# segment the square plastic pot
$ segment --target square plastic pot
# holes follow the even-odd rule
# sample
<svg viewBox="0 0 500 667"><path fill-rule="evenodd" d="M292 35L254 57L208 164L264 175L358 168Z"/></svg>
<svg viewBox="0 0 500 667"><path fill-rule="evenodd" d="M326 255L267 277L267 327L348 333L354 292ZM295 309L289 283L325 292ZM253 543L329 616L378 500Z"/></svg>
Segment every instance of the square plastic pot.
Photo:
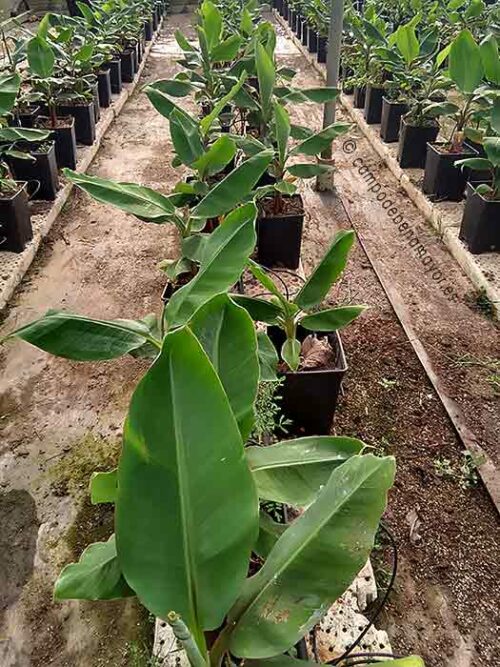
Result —
<svg viewBox="0 0 500 667"><path fill-rule="evenodd" d="M377 124L381 122L382 110L382 102L384 93L384 89L380 87L375 87L369 84L366 86L366 94L364 110L364 117L368 125L369 124Z"/></svg>
<svg viewBox="0 0 500 667"><path fill-rule="evenodd" d="M298 195L293 195L301 205L302 214L290 213L277 215L259 214L257 221L257 261L267 267L282 267L292 269L298 269L300 258L303 223L304 218L302 198Z"/></svg>
<svg viewBox="0 0 500 667"><path fill-rule="evenodd" d="M132 83L134 79L135 74L134 59L134 52L132 48L127 48L120 54L121 68L121 77L123 83Z"/></svg>
<svg viewBox="0 0 500 667"><path fill-rule="evenodd" d="M400 134L398 148L398 162L402 168L424 168L426 159L427 147L427 143L435 141L439 133L439 126L436 122L429 126L419 126L409 125L403 117L401 121Z"/></svg>
<svg viewBox="0 0 500 667"><path fill-rule="evenodd" d="M96 124L94 106L94 102L87 102L89 103L58 105L57 110L61 116L69 115L74 117L75 121L75 131L76 141L85 145L92 145L96 138Z"/></svg>
<svg viewBox="0 0 500 667"><path fill-rule="evenodd" d="M309 27L308 29L307 19L303 19L302 22L301 42L303 46L307 46L308 44L308 35Z"/></svg>
<svg viewBox="0 0 500 667"><path fill-rule="evenodd" d="M467 183L466 190L466 200L459 234L459 238L466 244L470 252L474 254L480 254L486 252L500 251L500 201L488 199L474 190L477 183Z"/></svg>
<svg viewBox="0 0 500 667"><path fill-rule="evenodd" d="M382 103L382 109L380 135L383 141L387 143L393 143L398 141L399 137L402 116L408 111L407 104L391 101L384 97Z"/></svg>
<svg viewBox="0 0 500 667"><path fill-rule="evenodd" d="M8 251L19 253L23 251L26 245L33 237L27 192L26 191L26 183L21 183L16 191L11 194L4 194L0 196L0 250Z"/></svg>
<svg viewBox="0 0 500 667"><path fill-rule="evenodd" d="M467 171L455 166L455 161L478 155L471 149L458 153L450 153L443 150L446 146L445 142L427 143L427 151L422 189L425 194L431 196L436 200L460 201L463 197L468 176Z"/></svg>
<svg viewBox="0 0 500 667"><path fill-rule="evenodd" d="M32 199L53 201L56 197L59 186L59 180L55 148L55 142L50 142L50 146L47 150L43 151L35 144L28 145L30 149L29 152L34 159L34 161L9 157L8 161L10 169L15 179L19 181L34 181L38 182L39 186Z"/></svg>
<svg viewBox="0 0 500 667"><path fill-rule="evenodd" d="M314 28L308 27L308 42L307 44L309 53L317 53L318 47L318 33Z"/></svg>
<svg viewBox="0 0 500 667"><path fill-rule="evenodd" d="M106 66L110 72L110 76L111 92L116 95L120 94L122 90L121 59L115 58L108 62Z"/></svg>
<svg viewBox="0 0 500 667"><path fill-rule="evenodd" d="M112 97L110 73L109 69L104 70L100 70L97 74L98 82L98 91L99 103L101 107L106 108L111 105Z"/></svg>
<svg viewBox="0 0 500 667"><path fill-rule="evenodd" d="M357 109L361 109L365 107L366 91L366 86L355 86L353 93L354 97L353 98L353 106Z"/></svg>
<svg viewBox="0 0 500 667"><path fill-rule="evenodd" d="M321 36L321 34L318 38L318 44L317 59L318 63L326 63L327 59L327 41L328 41L326 36Z"/></svg>
<svg viewBox="0 0 500 667"><path fill-rule="evenodd" d="M73 116L58 117L58 127L54 128L50 126L49 117L40 116L37 120L37 126L43 129L50 129L55 142L55 151L58 168L67 167L71 169L76 169L76 161L77 151L75 131L75 120Z"/></svg>

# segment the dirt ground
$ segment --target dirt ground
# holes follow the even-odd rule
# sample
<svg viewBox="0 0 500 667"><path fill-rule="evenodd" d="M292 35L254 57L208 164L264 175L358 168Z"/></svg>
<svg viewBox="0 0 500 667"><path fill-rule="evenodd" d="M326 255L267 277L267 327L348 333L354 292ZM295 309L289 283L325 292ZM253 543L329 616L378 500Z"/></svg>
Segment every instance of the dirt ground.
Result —
<svg viewBox="0 0 500 667"><path fill-rule="evenodd" d="M104 507L91 507L86 492L91 471L111 468L117 456L122 422L132 389L146 367L143 362L129 358L109 363L79 364L57 359L16 341L0 349L0 513L2 524L0 532L0 664L7 667L147 665L145 654L151 627L147 617L134 602L92 603L52 602L53 581L62 564L75 559L87 544L110 534L112 514ZM385 521L398 542L400 566L396 587L380 624L388 628L395 651L422 653L428 667L484 667L496 664L500 643L496 630L500 620L496 595L500 573L499 519L483 487L463 487L461 446L391 308L367 258L358 243L345 276L330 300L367 303L371 308L343 334L349 367L334 431L360 437L378 450L396 454L399 470ZM149 226L77 193L55 226L9 308L2 326L2 334L52 308L62 308L104 318L140 316L159 308L164 279L154 267L162 258L176 256L176 239L170 228ZM337 182L341 199L315 194L310 183L303 185L308 213L303 250L305 269L309 271L328 246L335 229L353 224L387 268L419 327L419 334L438 352L433 362L467 353L482 358L498 353L498 331L484 315L471 309L464 298L472 288L404 195L398 192L398 205L412 220L461 300L455 304L443 299L391 227L385 223L378 204L339 143ZM179 175L170 168L171 149L166 122L139 92L128 103L107 136L90 173L137 182L168 191ZM491 457L497 456L498 403L483 366L457 366L448 383L456 395L472 376L474 392L463 394L470 402L478 433ZM145 71L145 80L170 77L175 70L176 46L172 36L176 27L186 30L190 15L170 16L162 37L154 48ZM298 68L298 81L314 83L316 76L290 42L279 39L280 60ZM368 160L386 188L395 188L389 174L378 164L363 141L356 138L355 155ZM321 126L321 111L311 106L295 106L292 112L306 124ZM447 458L456 474L452 480L437 475L436 464Z"/></svg>

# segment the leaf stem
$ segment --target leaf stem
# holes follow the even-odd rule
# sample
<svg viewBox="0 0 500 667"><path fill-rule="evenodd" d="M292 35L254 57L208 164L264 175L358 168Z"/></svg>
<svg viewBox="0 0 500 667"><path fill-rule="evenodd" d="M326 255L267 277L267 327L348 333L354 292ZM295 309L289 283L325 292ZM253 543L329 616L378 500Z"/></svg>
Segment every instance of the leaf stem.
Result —
<svg viewBox="0 0 500 667"><path fill-rule="evenodd" d="M172 611L168 613L166 620L172 629L175 636L181 643L187 655L189 661L192 667L207 667L208 663L206 658L204 657L190 631L179 615L176 612Z"/></svg>

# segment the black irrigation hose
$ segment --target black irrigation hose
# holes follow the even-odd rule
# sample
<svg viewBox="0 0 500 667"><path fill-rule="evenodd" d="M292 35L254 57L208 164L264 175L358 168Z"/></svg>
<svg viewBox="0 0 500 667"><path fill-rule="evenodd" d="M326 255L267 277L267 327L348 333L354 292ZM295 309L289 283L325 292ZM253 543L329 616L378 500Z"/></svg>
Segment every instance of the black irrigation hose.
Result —
<svg viewBox="0 0 500 667"><path fill-rule="evenodd" d="M352 652L355 647L359 645L362 639L373 625L384 607L393 588L397 573L398 565L398 555L397 546L394 538L390 531L381 522L380 529L388 536L393 552L393 566L390 581L383 597L378 605L374 614L369 622L358 637L342 655L327 663L334 666L345 660ZM374 654L357 654L352 658L362 657L367 658L362 662L351 663L354 665L371 664L367 661L371 657L380 657L380 654L372 653Z"/></svg>

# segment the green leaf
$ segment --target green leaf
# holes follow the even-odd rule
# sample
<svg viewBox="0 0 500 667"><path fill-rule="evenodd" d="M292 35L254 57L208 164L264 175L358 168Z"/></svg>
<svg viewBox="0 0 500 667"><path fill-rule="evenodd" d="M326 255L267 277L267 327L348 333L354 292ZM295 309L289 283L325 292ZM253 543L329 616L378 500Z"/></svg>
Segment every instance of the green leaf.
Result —
<svg viewBox="0 0 500 667"><path fill-rule="evenodd" d="M192 82L173 78L175 79L171 79L159 80L149 84L150 87L163 93L175 97L184 97L195 92L199 91L199 87Z"/></svg>
<svg viewBox="0 0 500 667"><path fill-rule="evenodd" d="M197 123L186 123L185 116L179 114L175 108L169 116L171 138L176 154L184 165L190 165L198 159L204 154L204 149L201 137Z"/></svg>
<svg viewBox="0 0 500 667"><path fill-rule="evenodd" d="M333 469L351 457L362 452L364 445L361 441L354 438L333 436L310 436L282 442L266 447L247 447L245 451L248 463L253 474L260 498L302 507L309 505L327 482Z"/></svg>
<svg viewBox="0 0 500 667"><path fill-rule="evenodd" d="M449 55L449 76L463 94L472 94L481 83L484 75L484 70L482 62L480 48L474 39L469 29L465 29L453 40Z"/></svg>
<svg viewBox="0 0 500 667"><path fill-rule="evenodd" d="M231 61L235 59L242 45L242 40L237 34L233 34L212 48L210 55L212 62L217 63Z"/></svg>
<svg viewBox="0 0 500 667"><path fill-rule="evenodd" d="M466 159L459 160L454 163L456 167L465 167L479 171L484 170L491 170L492 166L489 160L485 158L468 158Z"/></svg>
<svg viewBox="0 0 500 667"><path fill-rule="evenodd" d="M160 223L171 222L176 212L173 204L168 197L149 188L132 183L123 183L75 172L69 169L64 169L63 173L67 178L98 201L112 205L145 221Z"/></svg>
<svg viewBox="0 0 500 667"><path fill-rule="evenodd" d="M262 44L257 43L255 50L255 61L259 85L259 92L262 114L264 120L270 118L272 113L272 104L273 92L275 81L275 67L272 59Z"/></svg>
<svg viewBox="0 0 500 667"><path fill-rule="evenodd" d="M231 297L234 301L247 310L254 321L264 322L270 324L274 324L282 311L279 306L264 299L237 294L231 294Z"/></svg>
<svg viewBox="0 0 500 667"><path fill-rule="evenodd" d="M302 163L298 164L294 164L287 167L287 171L292 175L299 178L311 178L324 173L331 171L332 167L331 166L312 163Z"/></svg>
<svg viewBox="0 0 500 667"><path fill-rule="evenodd" d="M191 45L184 35L183 35L181 31L177 29L174 34L175 39L177 43L183 51L188 52L195 52L195 49L193 45Z"/></svg>
<svg viewBox="0 0 500 667"><path fill-rule="evenodd" d="M188 113L169 99L168 95L159 88L156 88L149 84L144 90L153 106L161 115L168 119L173 111L175 109L179 115L185 119L186 123L193 124L197 121Z"/></svg>
<svg viewBox="0 0 500 667"><path fill-rule="evenodd" d="M294 301L302 310L307 310L321 303L332 286L342 273L346 265L348 254L354 242L355 234L352 230L344 230L337 233L329 249L319 264L302 287Z"/></svg>
<svg viewBox="0 0 500 667"><path fill-rule="evenodd" d="M480 52L486 79L490 82L500 86L500 60L497 39L493 34L489 34L480 44Z"/></svg>
<svg viewBox="0 0 500 667"><path fill-rule="evenodd" d="M49 310L44 316L10 333L4 340L17 337L45 351L57 356L78 361L93 361L114 359L124 355L141 346L147 341L151 341L150 331L144 322L131 320L97 320L63 311Z"/></svg>
<svg viewBox="0 0 500 667"><path fill-rule="evenodd" d="M301 318L299 324L310 331L327 332L335 331L344 327L350 323L360 315L365 310L366 306L344 306L321 311Z"/></svg>
<svg viewBox="0 0 500 667"><path fill-rule="evenodd" d="M288 144L291 129L289 116L287 111L280 103L274 103L274 115L276 139L280 163L283 169L287 158Z"/></svg>
<svg viewBox="0 0 500 667"><path fill-rule="evenodd" d="M32 142L37 142L44 141L50 137L51 133L50 131L27 128L5 127L0 127L0 141L10 142L14 142L22 140Z"/></svg>
<svg viewBox="0 0 500 667"><path fill-rule="evenodd" d="M274 152L268 149L246 160L215 186L192 211L192 216L202 219L217 217L229 211L239 204L243 198L249 194L273 158Z"/></svg>
<svg viewBox="0 0 500 667"><path fill-rule="evenodd" d="M500 135L500 97L498 97L494 100L492 109L490 123L492 128L496 133Z"/></svg>
<svg viewBox="0 0 500 667"><path fill-rule="evenodd" d="M265 512L261 510L259 517L259 536L253 550L262 558L265 559L273 548L278 539L287 528L286 524L279 523L275 521Z"/></svg>
<svg viewBox="0 0 500 667"><path fill-rule="evenodd" d="M203 137L207 135L213 123L217 119L224 108L233 98L241 88L246 78L246 72L243 72L239 79L232 87L227 94L217 101L212 110L208 115L201 119L200 123L200 127Z"/></svg>
<svg viewBox="0 0 500 667"><path fill-rule="evenodd" d="M257 332L258 354L260 373L260 382L277 380L276 370L279 359L276 348L267 334L263 331Z"/></svg>
<svg viewBox="0 0 500 667"><path fill-rule="evenodd" d="M258 506L255 486L243 455L243 443L225 392L209 359L192 332L184 327L165 336L162 351L134 392L124 430L123 449L118 472L118 493L116 503L116 529L118 553L125 577L147 610L163 619L173 608L181 616L199 644L203 647L202 630L217 629L241 589L246 576L250 552L257 536L258 524Z"/></svg>
<svg viewBox="0 0 500 667"><path fill-rule="evenodd" d="M419 56L420 46L413 26L407 24L407 25L400 26L396 32L396 44L407 65L409 65Z"/></svg>
<svg viewBox="0 0 500 667"><path fill-rule="evenodd" d="M78 563L69 564L62 570L55 584L54 597L59 600L66 599L107 600L128 597L135 595L134 591L129 587L124 578L118 560L114 535L112 535L107 542L100 542L92 544L83 552Z"/></svg>
<svg viewBox="0 0 500 667"><path fill-rule="evenodd" d="M92 504L110 503L114 503L116 499L117 487L117 470L115 469L108 472L94 472L91 477L90 484L90 495Z"/></svg>
<svg viewBox="0 0 500 667"><path fill-rule="evenodd" d="M304 140L291 151L290 155L304 154L314 156L318 155L326 149L330 145L333 140L349 131L351 129L351 125L339 122L340 123L334 123L326 128Z"/></svg>
<svg viewBox="0 0 500 667"><path fill-rule="evenodd" d="M304 103L311 102L323 104L327 102L333 101L338 98L340 91L338 88L328 87L296 89L288 86L282 86L274 88L274 94L280 99L286 103Z"/></svg>
<svg viewBox="0 0 500 667"><path fill-rule="evenodd" d="M219 43L222 32L223 24L223 18L221 13L214 4L209 0L204 0L200 8L200 12L202 19L202 26L205 33L209 50Z"/></svg>
<svg viewBox="0 0 500 667"><path fill-rule="evenodd" d="M52 76L54 70L55 58L53 50L46 40L38 36L34 36L27 44L27 56L29 67L32 73L41 78L46 78Z"/></svg>
<svg viewBox="0 0 500 667"><path fill-rule="evenodd" d="M314 134L313 130L307 127L291 124L291 135L293 139L298 140L303 140L308 138Z"/></svg>
<svg viewBox="0 0 500 667"><path fill-rule="evenodd" d="M247 439L254 426L254 412L253 407L256 396L259 377L259 362L257 354L257 339L253 321L245 310L232 301L227 294L219 294L198 309L191 320L189 325L211 361L222 383L240 430L243 441Z"/></svg>
<svg viewBox="0 0 500 667"><path fill-rule="evenodd" d="M197 310L201 306L214 296L229 289L239 278L248 259L255 246L256 238L255 228L256 206L251 202L233 211L225 218L223 223L213 232L205 245L198 273L192 280L173 294L165 310L165 319L169 327L181 326L187 322Z"/></svg>
<svg viewBox="0 0 500 667"><path fill-rule="evenodd" d="M366 455L351 457L334 471L314 502L279 538L260 571L246 582L244 590L229 615L230 622L235 624L230 641L230 651L238 657L259 658L274 656L287 650L306 634L338 597L346 590L365 563L372 548L379 521L385 508L388 490L394 481L394 459Z"/></svg>
<svg viewBox="0 0 500 667"><path fill-rule="evenodd" d="M248 263L248 268L252 274L268 292L272 295L276 297L282 302L284 302L284 298L281 293L279 289L276 285L274 281L264 268L257 263L250 259Z"/></svg>
<svg viewBox="0 0 500 667"><path fill-rule="evenodd" d="M94 46L91 42L83 45L77 52L74 57L75 61L81 62L85 62L89 60L92 56L94 51Z"/></svg>
<svg viewBox="0 0 500 667"><path fill-rule="evenodd" d="M295 658L288 655L285 654L278 656L265 659L245 660L246 667L321 667L321 663L310 661ZM409 657L386 661L376 661L374 664L378 667L425 667L423 660L417 656L409 656ZM267 534L270 535L270 529ZM279 526L281 524L275 524Z"/></svg>
<svg viewBox="0 0 500 667"><path fill-rule="evenodd" d="M300 361L301 345L297 339L293 338L287 338L283 344L281 350L281 356L282 358L292 371L297 371Z"/></svg>
<svg viewBox="0 0 500 667"><path fill-rule="evenodd" d="M236 147L235 143L228 135L225 134L217 138L217 139L191 166L200 173L200 178L204 179L209 176L219 173L234 157L236 153Z"/></svg>
<svg viewBox="0 0 500 667"><path fill-rule="evenodd" d="M21 80L17 73L9 73L0 76L0 116L3 116L10 112L13 107L20 88Z"/></svg>
<svg viewBox="0 0 500 667"><path fill-rule="evenodd" d="M487 137L484 141L483 146L487 156L490 161L496 168L500 168L500 137Z"/></svg>

